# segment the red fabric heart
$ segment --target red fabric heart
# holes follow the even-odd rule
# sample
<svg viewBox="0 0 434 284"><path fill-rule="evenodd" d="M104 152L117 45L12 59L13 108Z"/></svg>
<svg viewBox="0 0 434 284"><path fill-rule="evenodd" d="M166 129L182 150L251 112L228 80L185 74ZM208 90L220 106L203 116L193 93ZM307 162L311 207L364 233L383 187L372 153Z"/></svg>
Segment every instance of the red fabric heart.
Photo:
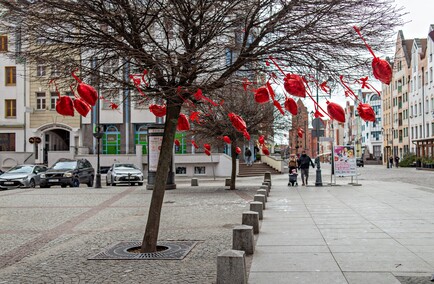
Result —
<svg viewBox="0 0 434 284"><path fill-rule="evenodd" d="M75 109L78 113L84 117L86 117L89 112L91 109L91 107L81 98L77 98L73 101L73 105Z"/></svg>
<svg viewBox="0 0 434 284"><path fill-rule="evenodd" d="M262 151L264 154L264 155L268 156L270 154L269 151L265 146L264 144L262 147Z"/></svg>
<svg viewBox="0 0 434 284"><path fill-rule="evenodd" d="M209 150L205 149L205 153L208 157L209 155L210 157L211 153Z"/></svg>
<svg viewBox="0 0 434 284"><path fill-rule="evenodd" d="M77 87L77 91L81 98L90 105L93 106L95 105L98 98L98 95L96 90L91 86L84 83L79 83Z"/></svg>
<svg viewBox="0 0 434 284"><path fill-rule="evenodd" d="M331 102L327 102L327 111L330 117L335 120L341 123L344 123L345 121L345 112L343 108L338 104Z"/></svg>
<svg viewBox="0 0 434 284"><path fill-rule="evenodd" d="M191 142L195 149L198 149L199 147L195 142L194 140L191 140Z"/></svg>
<svg viewBox="0 0 434 284"><path fill-rule="evenodd" d="M223 139L225 142L225 143L230 144L231 144L231 140L228 136L224 136Z"/></svg>
<svg viewBox="0 0 434 284"><path fill-rule="evenodd" d="M190 129L190 125L188 119L186 115L181 113L179 116L178 120L177 129L179 131L188 131Z"/></svg>
<svg viewBox="0 0 434 284"><path fill-rule="evenodd" d="M284 80L284 87L287 92L292 95L303 98L306 97L306 91L303 79L298 75L294 74L287 74Z"/></svg>
<svg viewBox="0 0 434 284"><path fill-rule="evenodd" d="M57 113L58 113L65 116L74 116L74 108L72 99L68 96L60 96L57 101L56 104L56 109Z"/></svg>
<svg viewBox="0 0 434 284"><path fill-rule="evenodd" d="M149 110L157 117L162 117L166 115L166 106L164 105L160 105L152 104L150 105L149 106Z"/></svg>
<svg viewBox="0 0 434 284"><path fill-rule="evenodd" d="M285 109L293 115L297 115L298 111L297 103L296 103L294 99L287 97L284 104Z"/></svg>
<svg viewBox="0 0 434 284"><path fill-rule="evenodd" d="M180 145L180 141L177 139L175 139L174 142L175 145L179 147Z"/></svg>
<svg viewBox="0 0 434 284"><path fill-rule="evenodd" d="M359 115L364 121L368 121L375 122L376 120L376 116L374 111L372 107L368 104L360 103L357 108Z"/></svg>
<svg viewBox="0 0 434 284"><path fill-rule="evenodd" d="M240 147L236 147L235 151L238 155L239 153L240 155L241 151Z"/></svg>
<svg viewBox="0 0 434 284"><path fill-rule="evenodd" d="M204 149L209 150L207 151L211 151L211 145L209 144L204 144Z"/></svg>
<svg viewBox="0 0 434 284"><path fill-rule="evenodd" d="M392 68L388 61L375 57L372 61L372 65L374 77L383 83L389 85L391 81L392 77Z"/></svg>
<svg viewBox="0 0 434 284"><path fill-rule="evenodd" d="M251 138L250 135L246 129L243 133L244 137L248 140L252 139Z"/></svg>
<svg viewBox="0 0 434 284"><path fill-rule="evenodd" d="M266 87L261 87L257 89L256 89L254 94L254 98L257 103L262 104L263 104L269 101L270 97L268 91Z"/></svg>
<svg viewBox="0 0 434 284"><path fill-rule="evenodd" d="M265 144L265 137L262 135L260 135L258 139L258 141L261 145Z"/></svg>
<svg viewBox="0 0 434 284"><path fill-rule="evenodd" d="M244 120L239 116L234 113L229 113L228 116L232 124L235 128L236 129L240 132L244 132L246 129L246 124Z"/></svg>
<svg viewBox="0 0 434 284"><path fill-rule="evenodd" d="M301 138L303 138L304 129L303 131L303 129L299 127L297 131L297 135Z"/></svg>

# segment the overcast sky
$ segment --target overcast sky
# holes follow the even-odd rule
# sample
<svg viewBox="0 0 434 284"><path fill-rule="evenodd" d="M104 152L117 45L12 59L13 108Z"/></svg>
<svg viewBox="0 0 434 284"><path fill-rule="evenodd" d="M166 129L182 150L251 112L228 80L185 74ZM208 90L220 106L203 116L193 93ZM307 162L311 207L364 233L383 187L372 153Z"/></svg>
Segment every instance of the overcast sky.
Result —
<svg viewBox="0 0 434 284"><path fill-rule="evenodd" d="M407 23L399 29L403 31L405 39L420 38L426 38L428 33L429 25L434 23L434 0L395 0L398 7L404 7L405 11L409 13L404 19Z"/></svg>

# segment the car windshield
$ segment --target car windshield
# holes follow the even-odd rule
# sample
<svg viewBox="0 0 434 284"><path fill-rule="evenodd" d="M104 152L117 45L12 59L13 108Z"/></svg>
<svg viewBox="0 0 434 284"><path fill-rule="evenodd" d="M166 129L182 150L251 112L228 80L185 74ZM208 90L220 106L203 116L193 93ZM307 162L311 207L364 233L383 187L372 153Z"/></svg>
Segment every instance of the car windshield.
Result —
<svg viewBox="0 0 434 284"><path fill-rule="evenodd" d="M33 166L15 166L15 167L9 170L8 173L31 173L33 170Z"/></svg>
<svg viewBox="0 0 434 284"><path fill-rule="evenodd" d="M77 162L75 161L60 161L62 162L58 162L53 165L52 169L59 170L63 170L63 169L67 170L71 170L76 168L76 166Z"/></svg>
<svg viewBox="0 0 434 284"><path fill-rule="evenodd" d="M118 169L122 168L131 169L136 169L136 167L132 164L118 164L114 166L116 167L114 168Z"/></svg>

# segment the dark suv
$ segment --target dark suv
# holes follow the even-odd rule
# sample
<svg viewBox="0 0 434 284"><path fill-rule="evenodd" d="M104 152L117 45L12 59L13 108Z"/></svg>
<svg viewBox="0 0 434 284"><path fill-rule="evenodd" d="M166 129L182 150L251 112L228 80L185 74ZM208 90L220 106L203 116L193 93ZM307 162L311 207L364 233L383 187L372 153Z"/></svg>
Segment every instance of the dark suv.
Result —
<svg viewBox="0 0 434 284"><path fill-rule="evenodd" d="M95 171L91 164L88 160L84 159L74 160L61 158L57 162L51 166L53 167L48 168L46 172L40 174L40 188L47 188L54 185L59 185L62 187L70 186L73 187L79 187L80 183L86 183L89 187L93 187L94 176Z"/></svg>

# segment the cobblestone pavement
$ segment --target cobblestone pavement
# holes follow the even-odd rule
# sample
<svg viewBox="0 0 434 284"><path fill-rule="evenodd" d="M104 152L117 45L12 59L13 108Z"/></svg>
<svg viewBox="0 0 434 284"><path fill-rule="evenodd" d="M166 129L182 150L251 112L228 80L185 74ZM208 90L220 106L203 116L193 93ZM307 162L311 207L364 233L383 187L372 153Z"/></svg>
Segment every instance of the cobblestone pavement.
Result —
<svg viewBox="0 0 434 284"><path fill-rule="evenodd" d="M199 178L200 187L191 187L189 178L177 178L177 190L166 191L162 215L159 240L195 240L200 241L183 260L87 260L108 246L123 240L141 240L143 236L149 203L152 192L140 187L121 186L98 189L83 187L77 188L21 189L0 191L0 283L215 283L217 255L232 247L232 227L241 223L241 214L248 209L248 205L262 181L262 177L237 179L239 191L229 191L224 188L224 179L215 180ZM388 180L425 186L424 190L434 190L433 182L434 172L417 171L413 169L387 169L382 166L367 166L360 168L359 182L363 184L363 180ZM323 183L330 181L329 165L323 165ZM287 179L287 174L273 176L273 181L279 181L283 184ZM346 184L349 178L337 179L337 183ZM315 179L315 170L311 171L312 184Z"/></svg>

